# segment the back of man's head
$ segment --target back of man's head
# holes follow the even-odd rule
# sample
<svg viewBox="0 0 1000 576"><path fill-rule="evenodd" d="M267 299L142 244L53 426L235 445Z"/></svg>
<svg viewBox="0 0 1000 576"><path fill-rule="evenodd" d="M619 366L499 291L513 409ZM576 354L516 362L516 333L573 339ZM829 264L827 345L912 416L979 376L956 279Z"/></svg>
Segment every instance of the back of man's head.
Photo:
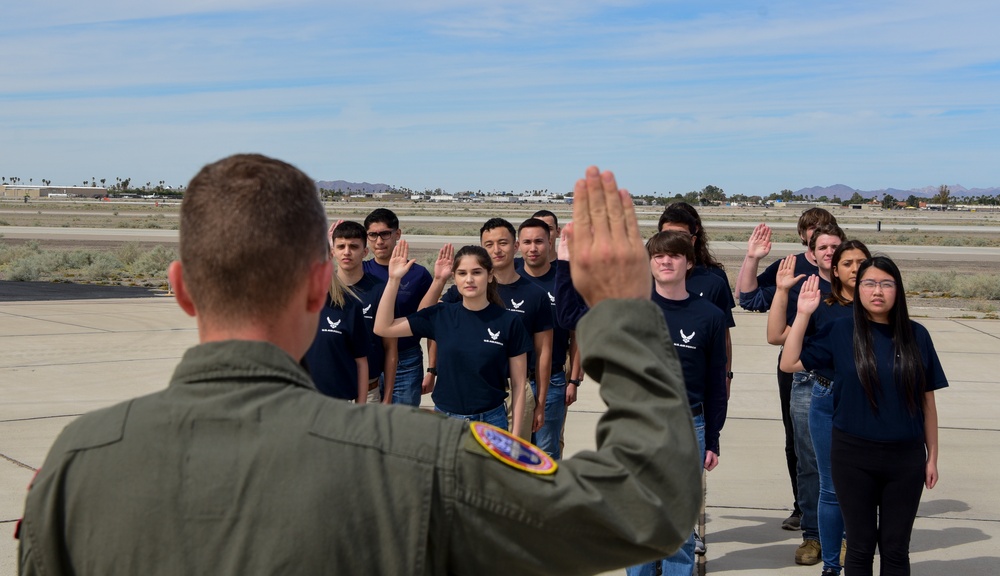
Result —
<svg viewBox="0 0 1000 576"><path fill-rule="evenodd" d="M255 154L242 154L228 157L204 167L189 183L181 208L180 235L180 256L185 287L201 317L227 324L239 324L244 318L259 320L273 315L287 304L289 298L305 280L311 264L327 259L326 217L314 181L295 167L278 160Z"/></svg>
<svg viewBox="0 0 1000 576"><path fill-rule="evenodd" d="M354 221L343 221L334 230L332 236L334 240L341 238L350 240L355 239L361 240L363 244L366 239L366 228Z"/></svg>

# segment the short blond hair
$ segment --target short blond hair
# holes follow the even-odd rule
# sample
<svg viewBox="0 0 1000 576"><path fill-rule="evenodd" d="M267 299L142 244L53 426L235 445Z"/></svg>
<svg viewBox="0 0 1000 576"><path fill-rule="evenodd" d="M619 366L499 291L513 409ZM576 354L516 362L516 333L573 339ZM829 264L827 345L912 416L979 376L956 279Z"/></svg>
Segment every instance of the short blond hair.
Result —
<svg viewBox="0 0 1000 576"><path fill-rule="evenodd" d="M200 314L228 323L272 317L286 305L291 294L304 281L311 264L329 259L325 212L314 181L295 167L282 161L255 154L239 154L206 165L191 181L184 195L180 213L180 256L185 286Z"/></svg>

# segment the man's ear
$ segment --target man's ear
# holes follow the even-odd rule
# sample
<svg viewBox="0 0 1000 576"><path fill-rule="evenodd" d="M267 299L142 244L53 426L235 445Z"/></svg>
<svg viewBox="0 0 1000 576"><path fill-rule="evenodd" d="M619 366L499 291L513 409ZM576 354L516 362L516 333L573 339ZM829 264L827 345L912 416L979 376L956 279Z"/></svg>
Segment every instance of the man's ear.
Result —
<svg viewBox="0 0 1000 576"><path fill-rule="evenodd" d="M168 279L176 300L178 304L186 314L193 317L197 316L196 307L184 282L182 265L181 261L175 260L168 266Z"/></svg>
<svg viewBox="0 0 1000 576"><path fill-rule="evenodd" d="M306 295L306 307L308 313L315 313L322 309L330 286L333 272L333 263L330 259L323 262L316 262L310 265L308 284L308 291Z"/></svg>

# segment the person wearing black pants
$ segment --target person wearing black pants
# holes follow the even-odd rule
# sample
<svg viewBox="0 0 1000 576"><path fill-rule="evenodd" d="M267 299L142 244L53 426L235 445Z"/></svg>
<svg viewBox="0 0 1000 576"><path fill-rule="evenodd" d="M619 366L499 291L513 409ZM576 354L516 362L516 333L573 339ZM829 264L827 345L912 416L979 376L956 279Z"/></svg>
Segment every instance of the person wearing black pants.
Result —
<svg viewBox="0 0 1000 576"><path fill-rule="evenodd" d="M897 266L887 257L877 256L865 260L858 269L852 316L824 324L812 338L804 339L807 325L821 298L816 276L807 279L798 299L797 314L786 339L780 367L786 371L832 369L834 404L831 446L831 474L845 524L847 551L845 567L849 576L872 575L876 546L881 554L881 576L909 575L909 540L923 488L933 489L938 480L938 421L934 391L949 386L927 329L909 319L902 279ZM823 576L836 576L838 571L824 569Z"/></svg>
<svg viewBox="0 0 1000 576"><path fill-rule="evenodd" d="M844 566L848 575L872 574L873 560L877 544L880 555L882 574L909 574L909 540L924 485L926 456L924 441L879 442L853 436L840 431L835 426L832 437L831 456L832 474L848 536L848 549Z"/></svg>
<svg viewBox="0 0 1000 576"><path fill-rule="evenodd" d="M790 409L790 403L793 380L793 374L782 371L779 366L777 370L777 377L781 415L785 437L785 455L794 501L792 515L782 523L782 528L789 530L799 530L802 513L798 503L798 488L797 475L798 461L794 447L794 437ZM778 361L780 365L781 352L779 352Z"/></svg>

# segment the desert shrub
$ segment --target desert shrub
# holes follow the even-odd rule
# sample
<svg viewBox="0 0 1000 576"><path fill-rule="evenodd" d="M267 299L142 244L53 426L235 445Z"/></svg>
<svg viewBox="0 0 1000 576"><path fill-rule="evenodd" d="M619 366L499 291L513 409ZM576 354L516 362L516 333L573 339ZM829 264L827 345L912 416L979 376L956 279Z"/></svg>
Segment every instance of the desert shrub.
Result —
<svg viewBox="0 0 1000 576"><path fill-rule="evenodd" d="M142 254L129 266L129 270L134 274L139 274L149 276L165 276L167 268L171 262L177 258L176 250L159 245L151 250Z"/></svg>
<svg viewBox="0 0 1000 576"><path fill-rule="evenodd" d="M71 269L81 269L89 266L92 261L93 255L88 252L80 250L75 250L63 253L63 267Z"/></svg>
<svg viewBox="0 0 1000 576"><path fill-rule="evenodd" d="M115 255L120 262L126 266L130 265L142 255L143 251L140 245L136 242L126 242L118 247L114 252Z"/></svg>
<svg viewBox="0 0 1000 576"><path fill-rule="evenodd" d="M121 263L113 254L107 253L98 253L93 258L91 263L83 272L82 276L87 279L92 280L100 280L117 278L122 267Z"/></svg>
<svg viewBox="0 0 1000 576"><path fill-rule="evenodd" d="M940 292L945 293L950 292L953 288L955 276L955 272L938 272L919 272L909 276L905 282L905 286L908 290L918 292Z"/></svg>
<svg viewBox="0 0 1000 576"><path fill-rule="evenodd" d="M976 275L963 275L955 277L955 283L954 294L964 298L976 298L990 300L1000 300L1000 275L974 274Z"/></svg>
<svg viewBox="0 0 1000 576"><path fill-rule="evenodd" d="M42 269L40 259L34 256L30 256L14 261L11 265L7 267L6 272L3 276L5 279L13 281L36 281L41 277Z"/></svg>

